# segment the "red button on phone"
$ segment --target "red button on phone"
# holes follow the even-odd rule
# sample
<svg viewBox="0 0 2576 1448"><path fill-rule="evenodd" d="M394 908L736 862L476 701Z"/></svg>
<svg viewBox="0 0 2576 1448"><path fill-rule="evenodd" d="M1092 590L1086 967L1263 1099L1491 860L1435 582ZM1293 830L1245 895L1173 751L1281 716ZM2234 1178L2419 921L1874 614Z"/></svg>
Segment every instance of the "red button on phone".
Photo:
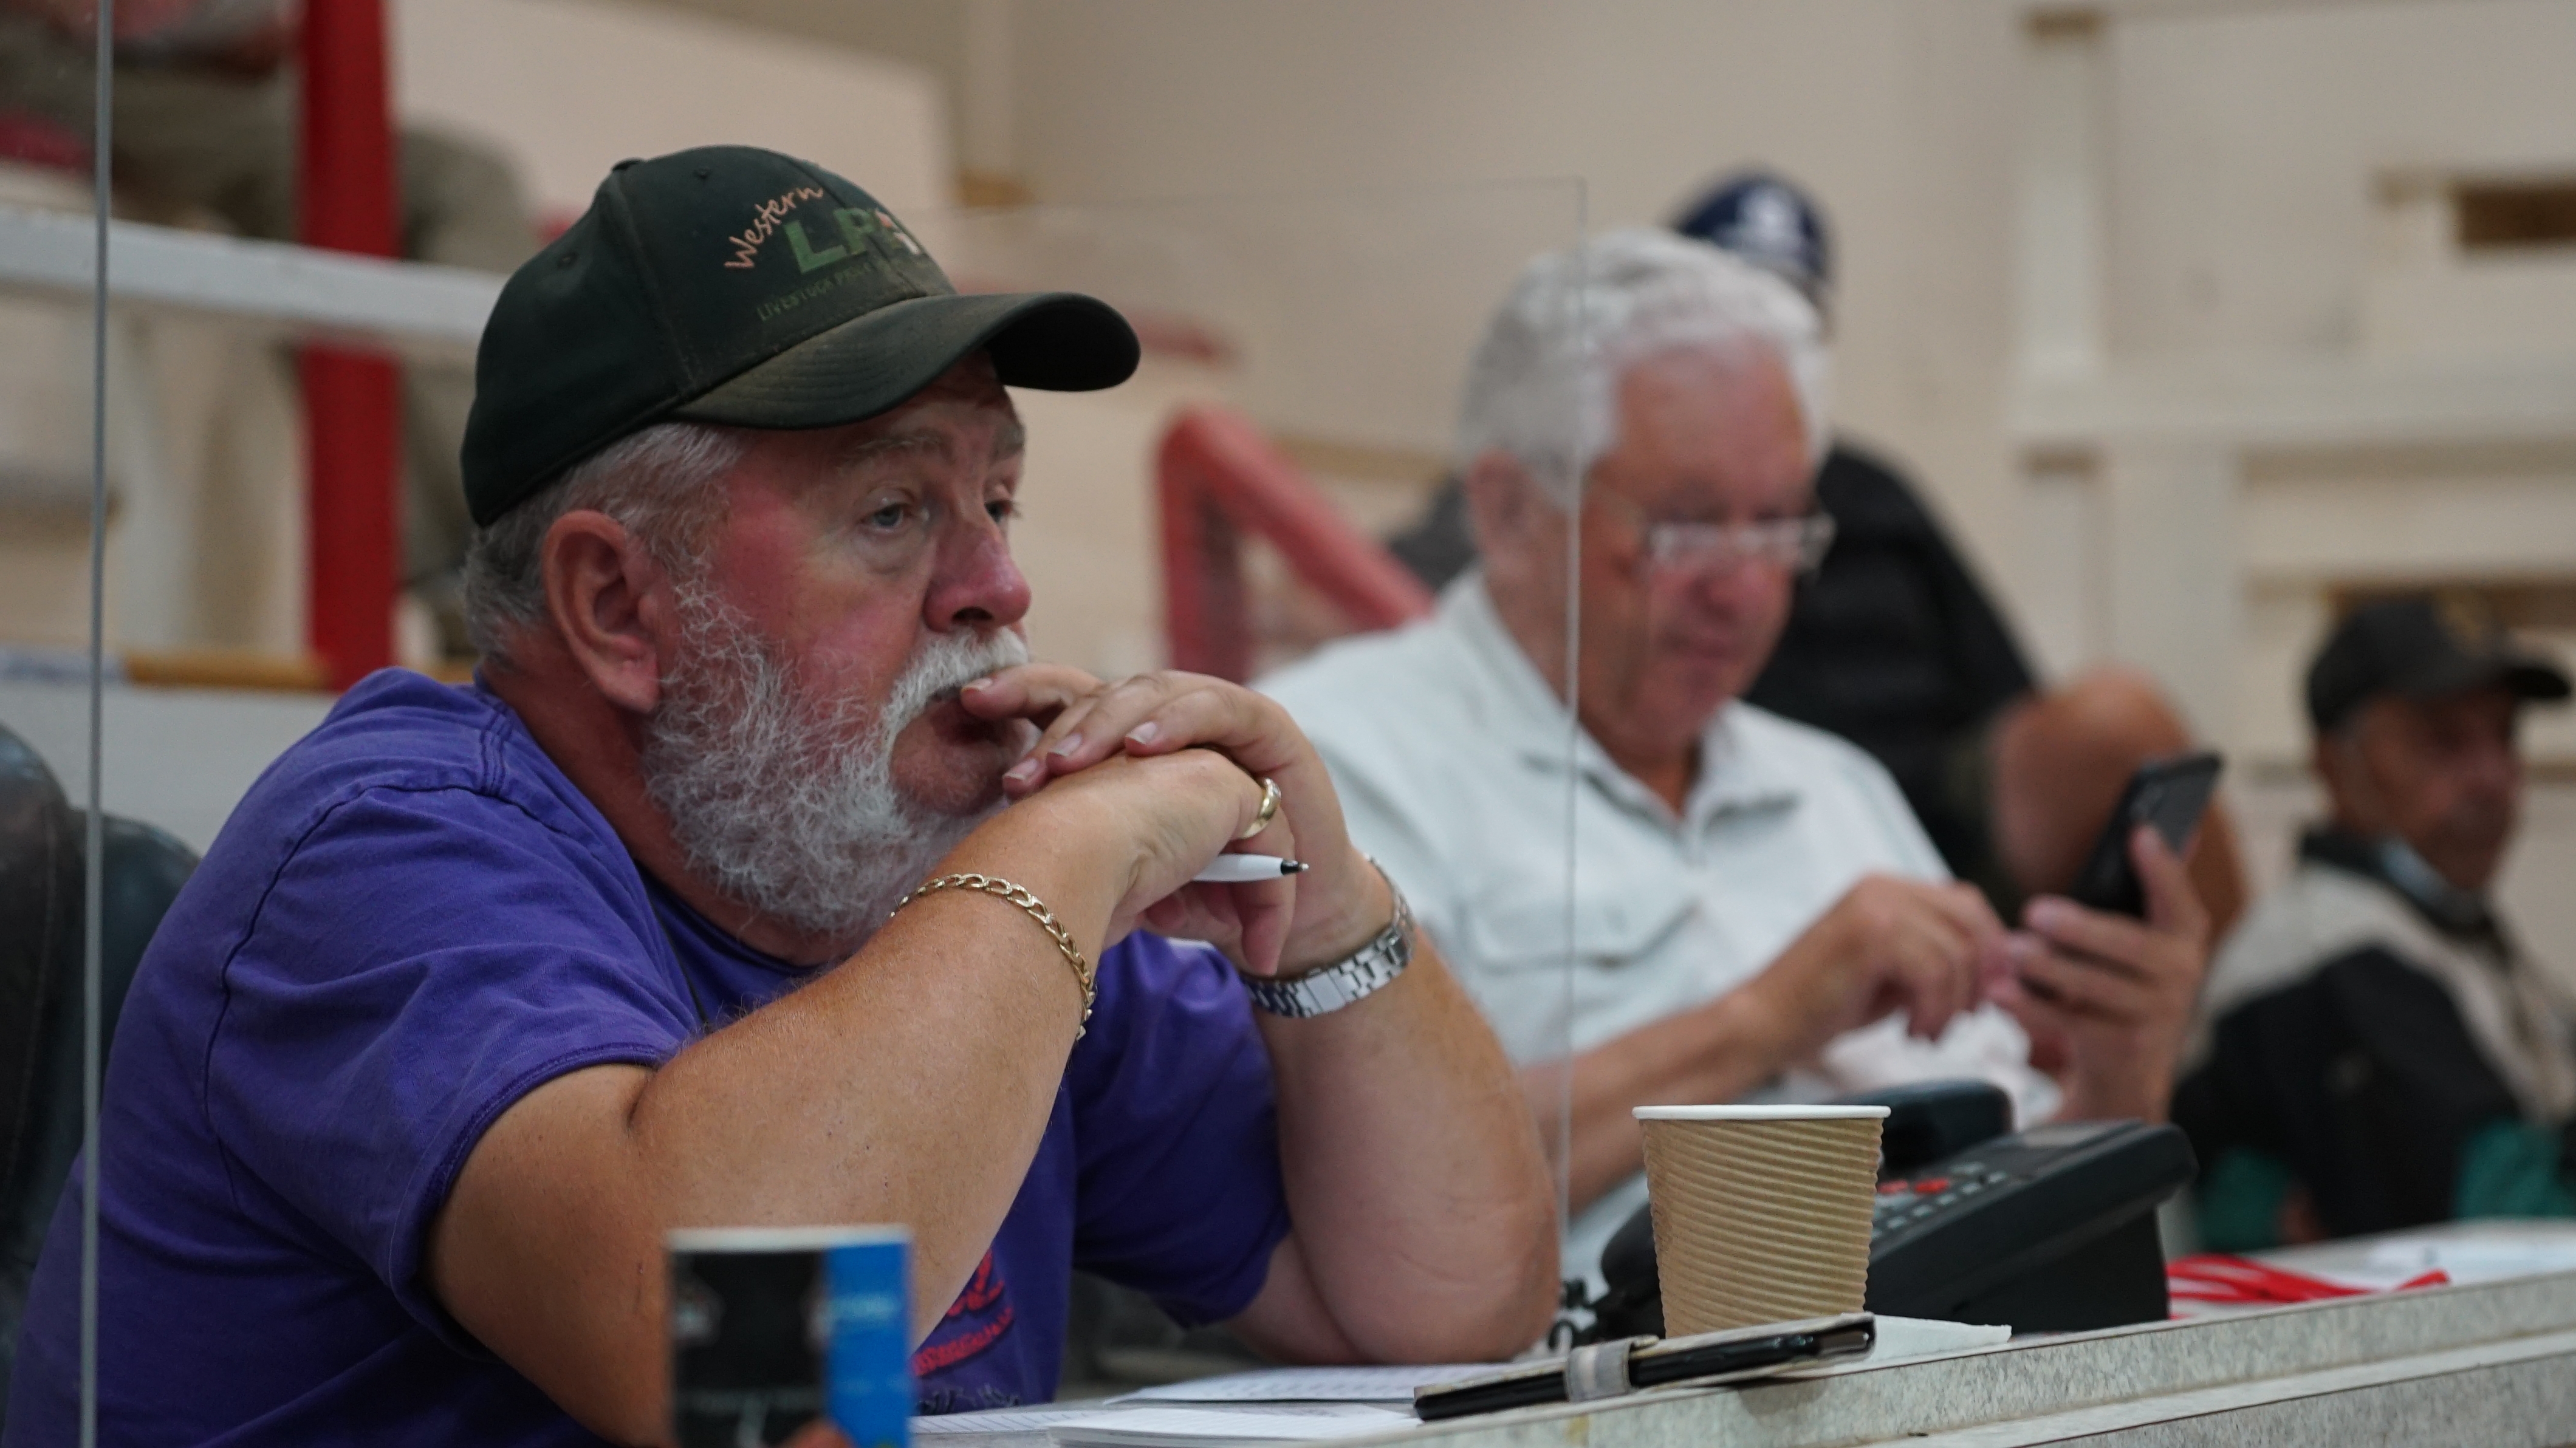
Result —
<svg viewBox="0 0 2576 1448"><path fill-rule="evenodd" d="M1946 1190L1950 1184L1948 1178L1932 1178L1913 1183L1913 1190L1919 1194L1930 1195Z"/></svg>

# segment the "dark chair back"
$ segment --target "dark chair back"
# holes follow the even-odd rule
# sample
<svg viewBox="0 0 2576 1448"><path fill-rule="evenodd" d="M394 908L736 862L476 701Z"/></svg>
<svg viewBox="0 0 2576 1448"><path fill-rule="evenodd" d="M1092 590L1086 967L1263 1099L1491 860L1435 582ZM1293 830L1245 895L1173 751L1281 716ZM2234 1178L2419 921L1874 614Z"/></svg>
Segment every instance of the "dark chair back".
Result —
<svg viewBox="0 0 2576 1448"><path fill-rule="evenodd" d="M84 813L70 808L53 776L21 739L0 725L0 1422L5 1422L7 1386L27 1287L82 1138ZM112 1041L115 1022L144 950L198 860L185 844L147 825L109 815L103 823L101 1041Z"/></svg>
<svg viewBox="0 0 2576 1448"><path fill-rule="evenodd" d="M14 734L0 726L0 1209L18 1202L33 1170L38 1129L38 1083L48 1029L63 983L57 977L60 962L76 958L81 896L80 840L73 815L56 780L40 758Z"/></svg>

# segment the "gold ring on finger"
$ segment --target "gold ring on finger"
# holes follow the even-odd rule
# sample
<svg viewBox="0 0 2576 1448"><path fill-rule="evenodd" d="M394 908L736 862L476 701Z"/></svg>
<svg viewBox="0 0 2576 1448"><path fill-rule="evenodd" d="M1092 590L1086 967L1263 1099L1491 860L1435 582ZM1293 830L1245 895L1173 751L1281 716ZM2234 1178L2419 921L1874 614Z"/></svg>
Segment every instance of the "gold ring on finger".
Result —
<svg viewBox="0 0 2576 1448"><path fill-rule="evenodd" d="M1251 839L1266 830L1278 813L1282 798L1281 789L1272 778L1261 777L1262 794L1254 819L1234 838L1239 841Z"/></svg>

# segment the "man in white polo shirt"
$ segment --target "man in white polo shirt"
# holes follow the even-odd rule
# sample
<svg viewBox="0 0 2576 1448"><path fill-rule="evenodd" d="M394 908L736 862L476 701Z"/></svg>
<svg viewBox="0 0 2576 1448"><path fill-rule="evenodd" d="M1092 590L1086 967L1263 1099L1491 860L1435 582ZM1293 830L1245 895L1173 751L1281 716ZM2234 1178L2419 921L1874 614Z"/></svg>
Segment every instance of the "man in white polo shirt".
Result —
<svg viewBox="0 0 2576 1448"><path fill-rule="evenodd" d="M1571 1087L1573 1232L1566 1268L1591 1275L1606 1237L1644 1200L1634 1105L1821 1096L1925 1079L1979 1075L2008 1089L2021 1118L2163 1117L2176 1053L2205 961L2205 917L2178 861L2144 830L2132 846L2150 904L2144 922L2043 898L2009 931L1972 887L1951 881L1891 777L1856 746L1737 701L1777 642L1796 578L1831 542L1810 486L1826 435L1824 354L1815 313L1788 285L1710 246L1661 231L1632 230L1533 263L1492 322L1470 368L1457 452L1484 564L1446 589L1435 617L1401 631L1344 641L1263 683L1297 718L1331 767L1355 837L1398 880L1513 1054L1542 1124L1553 1125ZM1580 509L1578 733L1566 719L1569 505ZM1578 856L1569 909L1566 842L1570 787Z"/></svg>

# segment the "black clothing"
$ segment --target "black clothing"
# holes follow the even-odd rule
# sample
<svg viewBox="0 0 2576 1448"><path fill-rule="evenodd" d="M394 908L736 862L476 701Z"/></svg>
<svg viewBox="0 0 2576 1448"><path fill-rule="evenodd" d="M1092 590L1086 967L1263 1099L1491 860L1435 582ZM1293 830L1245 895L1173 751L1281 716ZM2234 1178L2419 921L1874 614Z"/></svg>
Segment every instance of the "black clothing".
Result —
<svg viewBox="0 0 2576 1448"><path fill-rule="evenodd" d="M1388 549L1435 593L1476 564L1478 552L1462 483L1454 475L1440 483L1422 517L1402 532L1387 539Z"/></svg>
<svg viewBox="0 0 2576 1448"><path fill-rule="evenodd" d="M2275 990L2236 1005L2214 1023L2209 1054L2177 1088L2171 1114L2205 1164L2239 1150L2277 1159L2306 1190L2324 1229L2338 1237L2448 1221L2455 1214L2464 1150L2484 1128L2521 1118L2515 1096L2475 1040L2442 982L2384 944L2351 947ZM2368 880L2396 895L2436 931L2507 971L2510 946L2484 904L2428 875L2413 857L2342 831L2320 828L2302 839L2300 860Z"/></svg>
<svg viewBox="0 0 2576 1448"><path fill-rule="evenodd" d="M2443 987L2384 947L2367 946L2336 957L2293 985L2245 1004L2217 1022L2211 1059L2177 1088L2171 1119L2188 1134L2199 1161L2214 1162L2231 1149L2253 1150L2280 1159L2307 1191L2327 1233L2340 1237L2450 1220L2463 1148L2480 1127L2519 1115L2514 1098L2480 1054Z"/></svg>
<svg viewBox="0 0 2576 1448"><path fill-rule="evenodd" d="M1819 570L1800 584L1792 612L1767 667L1744 697L1753 704L1848 739L1878 759L1892 774L1953 874L1985 884L1993 873L1982 765L1984 732L1999 708L2033 689L2033 675L2004 622L1939 525L1901 476L1869 455L1838 441L1815 482L1818 505L1836 521L1836 539Z"/></svg>

